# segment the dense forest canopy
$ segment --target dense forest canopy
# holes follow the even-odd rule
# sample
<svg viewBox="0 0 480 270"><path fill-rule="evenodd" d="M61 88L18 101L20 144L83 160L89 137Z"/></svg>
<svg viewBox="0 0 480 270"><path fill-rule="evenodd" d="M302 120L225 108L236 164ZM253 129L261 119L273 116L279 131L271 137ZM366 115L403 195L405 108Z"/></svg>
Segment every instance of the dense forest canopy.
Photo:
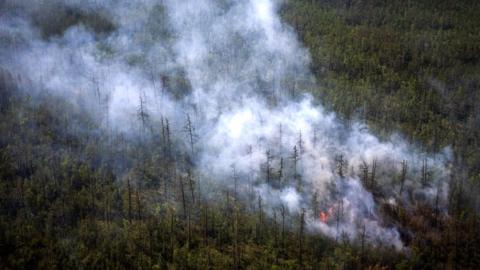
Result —
<svg viewBox="0 0 480 270"><path fill-rule="evenodd" d="M0 3L0 269L475 269L480 263L479 191L480 171L480 61L480 4L476 1L294 0L188 0L88 1L75 0L7 0Z"/></svg>

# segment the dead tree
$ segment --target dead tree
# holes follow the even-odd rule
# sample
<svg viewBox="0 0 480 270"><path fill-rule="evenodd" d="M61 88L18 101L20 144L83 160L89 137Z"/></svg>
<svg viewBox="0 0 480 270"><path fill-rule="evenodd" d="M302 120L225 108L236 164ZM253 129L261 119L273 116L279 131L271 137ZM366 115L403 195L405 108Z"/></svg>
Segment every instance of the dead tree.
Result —
<svg viewBox="0 0 480 270"><path fill-rule="evenodd" d="M99 79L94 75L91 77L91 81L93 85L94 94L98 101L99 105L101 105L101 98L100 83Z"/></svg>
<svg viewBox="0 0 480 270"><path fill-rule="evenodd" d="M187 215L187 206L185 194L184 185L183 181L182 176L179 176L178 179L178 183L179 185L181 198L183 211L183 218L185 219Z"/></svg>
<svg viewBox="0 0 480 270"><path fill-rule="evenodd" d="M261 238L262 239L263 221L263 209L262 200L261 196L258 196L258 220L257 235L257 239L260 243Z"/></svg>
<svg viewBox="0 0 480 270"><path fill-rule="evenodd" d="M281 123L279 126L279 152L280 153L282 153L283 141L283 127Z"/></svg>
<svg viewBox="0 0 480 270"><path fill-rule="evenodd" d="M205 202L204 207L204 226L203 230L204 238L204 245L207 246L208 244L208 223L209 219L208 212L208 206Z"/></svg>
<svg viewBox="0 0 480 270"><path fill-rule="evenodd" d="M165 119L165 120L163 132L165 147L165 154L170 160L172 157L172 153L171 138L170 127L168 118Z"/></svg>
<svg viewBox="0 0 480 270"><path fill-rule="evenodd" d="M336 241L338 241L339 229L340 223L343 218L344 212L344 205L343 200L340 200L339 205L335 208L335 212L336 230Z"/></svg>
<svg viewBox="0 0 480 270"><path fill-rule="evenodd" d="M429 174L430 174L428 170L428 163L426 159L424 159L422 163L421 176L421 182L423 187L427 186L429 181Z"/></svg>
<svg viewBox="0 0 480 270"><path fill-rule="evenodd" d="M235 166L233 164L232 168L233 172L234 188L234 200L237 201L237 195L238 181L238 177Z"/></svg>
<svg viewBox="0 0 480 270"><path fill-rule="evenodd" d="M192 123L191 118L189 114L187 114L187 120L184 129L187 134L190 146L192 158L194 155L194 141L196 136L194 132L194 128Z"/></svg>
<svg viewBox="0 0 480 270"><path fill-rule="evenodd" d="M162 115L161 120L161 136L162 134L161 138L164 154L166 153L166 125L164 117Z"/></svg>
<svg viewBox="0 0 480 270"><path fill-rule="evenodd" d="M145 130L147 125L147 123L149 116L146 109L146 103L145 99L143 92L139 97L140 100L139 101L138 116L141 122L142 126L142 135Z"/></svg>
<svg viewBox="0 0 480 270"><path fill-rule="evenodd" d="M140 195L139 190L139 189L137 186L135 197L136 195L137 212L137 219L141 220L142 218L142 207Z"/></svg>
<svg viewBox="0 0 480 270"><path fill-rule="evenodd" d="M254 190L254 175L253 160L254 162L253 155L253 149L252 145L248 145L247 150L247 154L249 158L250 169L248 173L248 192L247 192L249 200L249 207L253 210L255 206L255 195L256 197Z"/></svg>
<svg viewBox="0 0 480 270"><path fill-rule="evenodd" d="M170 81L168 76L164 75L162 75L161 78L162 94L162 98L163 98L165 90L169 91L170 85L169 81Z"/></svg>
<svg viewBox="0 0 480 270"><path fill-rule="evenodd" d="M434 226L437 226L438 224L438 220L440 212L439 206L440 200L441 187L438 187L436 193L435 198L434 215Z"/></svg>
<svg viewBox="0 0 480 270"><path fill-rule="evenodd" d="M271 165L273 157L270 150L267 150L266 153L266 169L266 180L267 184L270 184L272 173L272 167Z"/></svg>
<svg viewBox="0 0 480 270"><path fill-rule="evenodd" d="M282 251L285 247L285 225L286 209L284 205L282 203L280 210L282 220L281 229L281 239Z"/></svg>
<svg viewBox="0 0 480 270"><path fill-rule="evenodd" d="M343 178L345 177L345 170L347 166L347 162L344 158L343 154L339 154L336 159L337 165L337 172L340 177Z"/></svg>
<svg viewBox="0 0 480 270"><path fill-rule="evenodd" d="M162 139L162 151L164 158L162 158L162 162L164 167L163 172L164 170L164 192L166 196L169 184L175 187L176 183L176 168L175 160L173 155L170 126L169 119L161 117Z"/></svg>
<svg viewBox="0 0 480 270"><path fill-rule="evenodd" d="M283 157L280 157L279 165L278 176L278 180L280 185L284 184L283 183L284 169L284 161Z"/></svg>
<svg viewBox="0 0 480 270"><path fill-rule="evenodd" d="M319 216L319 208L318 193L319 192L315 191L312 197L311 203L312 205L313 216L316 218L320 217Z"/></svg>
<svg viewBox="0 0 480 270"><path fill-rule="evenodd" d="M110 93L106 93L103 104L103 108L104 112L105 122L106 130L109 131L110 129ZM110 142L110 137L109 139L109 144ZM108 136L108 133L107 134Z"/></svg>
<svg viewBox="0 0 480 270"><path fill-rule="evenodd" d="M192 171L193 170L189 167L187 170L187 174L189 185L190 190L191 194L192 202L194 205L195 201L195 182L194 177Z"/></svg>
<svg viewBox="0 0 480 270"><path fill-rule="evenodd" d="M303 270L303 249L304 241L305 221L305 209L302 208L300 216L299 236L298 245L298 263Z"/></svg>
<svg viewBox="0 0 480 270"><path fill-rule="evenodd" d="M300 130L299 135L299 137L297 142L299 154L300 158L304 153L305 151L304 146L304 142L302 137L302 133Z"/></svg>
<svg viewBox="0 0 480 270"><path fill-rule="evenodd" d="M399 193L400 197L403 191L405 182L406 182L407 172L407 161L405 160L402 161L402 166L400 178L400 188Z"/></svg>
<svg viewBox="0 0 480 270"><path fill-rule="evenodd" d="M364 161L360 167L360 168L362 172L361 179L363 184L367 189L370 188L369 185L369 168L368 164Z"/></svg>
<svg viewBox="0 0 480 270"><path fill-rule="evenodd" d="M301 180L298 171L298 163L300 159L298 150L296 144L293 149L293 153L291 158L293 162L293 164L294 170L293 168L294 179L297 185L297 187L300 191L301 189Z"/></svg>
<svg viewBox="0 0 480 270"><path fill-rule="evenodd" d="M371 175L370 182L370 187L372 190L375 189L376 183L376 173L377 165L377 161L378 160L374 159L372 165Z"/></svg>

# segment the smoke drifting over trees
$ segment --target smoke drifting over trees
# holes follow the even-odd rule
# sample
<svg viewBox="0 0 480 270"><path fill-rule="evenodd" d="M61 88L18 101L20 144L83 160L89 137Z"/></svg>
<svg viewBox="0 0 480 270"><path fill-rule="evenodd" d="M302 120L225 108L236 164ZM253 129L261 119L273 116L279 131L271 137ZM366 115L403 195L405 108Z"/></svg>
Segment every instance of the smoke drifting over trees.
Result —
<svg viewBox="0 0 480 270"><path fill-rule="evenodd" d="M309 54L298 42L291 28L281 22L277 14L278 3L270 0L252 1L204 1L53 1L34 3L27 1L8 1L2 4L1 51L1 65L10 73L22 76L17 83L22 92L35 98L46 95L67 99L71 104L83 108L111 134L122 134L134 140L154 140L168 135L172 158L178 161L180 157L188 160L188 168L178 169L186 178L195 178L200 186L207 179L214 179L215 184L235 191L235 195L247 201L253 197L261 200L266 213L271 216L284 206L292 213L305 215L308 230L318 230L334 238L346 236L354 240L363 228L368 241L390 243L401 249L402 242L395 224L383 222L378 213L377 201L372 194L380 191L385 195L380 199L392 204L407 204L419 201L433 203L437 197L443 205L448 189L448 149L433 158L409 145L398 135L382 141L370 133L365 125L359 122L343 123L315 102L305 92L317 84L309 70ZM310 205L314 194L318 203L316 212ZM187 192L189 182L182 183L182 197ZM204 197L216 200L205 190ZM323 218L313 213L322 212Z"/></svg>
<svg viewBox="0 0 480 270"><path fill-rule="evenodd" d="M300 44L292 27L282 21L278 15L282 2L273 0L134 0L61 0L41 1L7 0L0 3L0 110L5 121L0 127L1 178L15 179L0 187L6 207L0 214L13 217L35 213L37 204L58 210L43 226L83 228L101 236L103 225L109 233L126 227L126 239L136 238L152 259L158 252L162 267L183 257L179 245L189 250L202 245L206 265L211 266L212 246L230 242L232 262L225 267L241 269L247 252L241 246L250 240L259 246L268 243L278 258L290 258L294 246L296 264L304 266L316 251L308 250L312 245L307 239L319 234L336 243L361 242L361 267L366 259L365 248L385 246L407 254L415 225L419 228L448 226L449 205L462 205L458 185L451 191L453 164L452 151L449 146L434 153L422 151L405 140L400 133L381 139L361 120L345 120L326 108L308 93L323 85L309 70L312 65L309 52ZM412 225L405 220L419 209L426 209L428 218ZM129 230L136 226L144 233L130 234ZM41 194L42 199L29 199L33 194ZM460 228L454 223L455 237Z"/></svg>

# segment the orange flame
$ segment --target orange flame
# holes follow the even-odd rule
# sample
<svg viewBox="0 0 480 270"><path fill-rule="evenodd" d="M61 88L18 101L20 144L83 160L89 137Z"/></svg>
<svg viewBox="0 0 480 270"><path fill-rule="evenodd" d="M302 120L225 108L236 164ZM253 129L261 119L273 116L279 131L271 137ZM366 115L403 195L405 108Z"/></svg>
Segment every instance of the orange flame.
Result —
<svg viewBox="0 0 480 270"><path fill-rule="evenodd" d="M321 222L326 223L327 223L331 216L333 212L333 207L331 207L326 211L321 211L319 215L319 218Z"/></svg>
<svg viewBox="0 0 480 270"><path fill-rule="evenodd" d="M327 213L322 211L320 213L320 218L319 216L321 222L326 223L328 221L329 217Z"/></svg>

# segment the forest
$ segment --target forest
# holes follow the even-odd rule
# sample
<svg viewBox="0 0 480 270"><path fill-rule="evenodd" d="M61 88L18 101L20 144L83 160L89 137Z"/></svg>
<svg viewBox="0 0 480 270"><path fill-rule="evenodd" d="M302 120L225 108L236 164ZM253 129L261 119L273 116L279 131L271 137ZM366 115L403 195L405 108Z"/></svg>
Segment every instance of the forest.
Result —
<svg viewBox="0 0 480 270"><path fill-rule="evenodd" d="M480 21L480 2L473 0L322 0L248 1L226 0L105 1L55 0L44 1L6 0L0 3L0 269L435 269L478 269L480 262Z"/></svg>

